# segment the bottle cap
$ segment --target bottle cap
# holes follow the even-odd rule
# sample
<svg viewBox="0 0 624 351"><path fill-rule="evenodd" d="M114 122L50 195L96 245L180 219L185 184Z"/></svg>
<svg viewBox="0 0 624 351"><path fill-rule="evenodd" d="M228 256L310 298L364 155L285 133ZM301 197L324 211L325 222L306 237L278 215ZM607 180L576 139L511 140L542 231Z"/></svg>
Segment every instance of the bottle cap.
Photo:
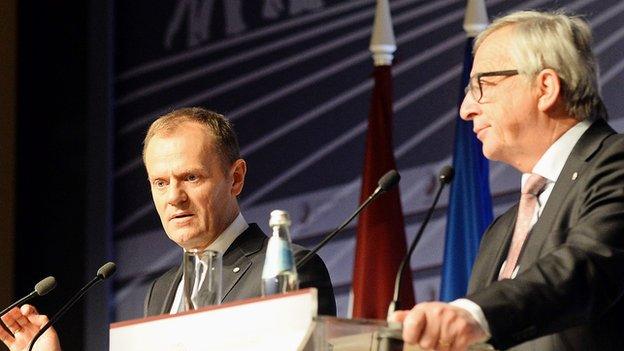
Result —
<svg viewBox="0 0 624 351"><path fill-rule="evenodd" d="M291 224L291 220L290 220L288 212L281 210L273 210L270 214L269 226L271 227L278 226L284 226L282 225L290 226Z"/></svg>

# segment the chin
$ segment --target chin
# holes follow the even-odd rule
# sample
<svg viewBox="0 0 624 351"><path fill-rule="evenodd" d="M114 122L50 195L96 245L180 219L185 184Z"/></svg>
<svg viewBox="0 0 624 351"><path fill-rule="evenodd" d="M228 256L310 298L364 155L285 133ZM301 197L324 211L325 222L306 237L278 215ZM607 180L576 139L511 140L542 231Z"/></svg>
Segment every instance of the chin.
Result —
<svg viewBox="0 0 624 351"><path fill-rule="evenodd" d="M486 143L483 143L482 148L482 152L485 157L489 160L494 161L500 161L500 150L494 145Z"/></svg>
<svg viewBox="0 0 624 351"><path fill-rule="evenodd" d="M494 161L496 161L496 158L495 158L493 153L488 151L485 147L484 147L482 151L483 155L489 160Z"/></svg>
<svg viewBox="0 0 624 351"><path fill-rule="evenodd" d="M192 233L187 232L183 233L174 233L173 235L169 236L172 241L173 241L178 245L184 248L191 248L195 245L197 245L200 241L197 233Z"/></svg>

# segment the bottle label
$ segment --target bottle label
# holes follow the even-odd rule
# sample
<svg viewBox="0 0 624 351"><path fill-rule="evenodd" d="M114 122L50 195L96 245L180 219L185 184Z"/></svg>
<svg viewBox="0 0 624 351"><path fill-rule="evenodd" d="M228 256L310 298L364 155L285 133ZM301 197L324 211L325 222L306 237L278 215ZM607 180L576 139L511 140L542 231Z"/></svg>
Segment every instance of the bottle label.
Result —
<svg viewBox="0 0 624 351"><path fill-rule="evenodd" d="M294 267L293 256L288 242L282 239L275 237L271 237L269 240L266 255L265 262L262 274L263 279L275 277L286 272L294 271Z"/></svg>

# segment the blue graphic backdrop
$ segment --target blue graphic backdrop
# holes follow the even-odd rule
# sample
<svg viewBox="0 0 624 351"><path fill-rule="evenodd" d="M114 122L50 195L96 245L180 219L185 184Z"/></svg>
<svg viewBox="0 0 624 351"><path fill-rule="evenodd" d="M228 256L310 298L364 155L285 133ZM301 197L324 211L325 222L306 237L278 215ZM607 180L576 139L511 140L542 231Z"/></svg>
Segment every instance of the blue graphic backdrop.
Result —
<svg viewBox="0 0 624 351"><path fill-rule="evenodd" d="M114 253L119 269L115 283L116 320L140 317L147 283L180 260L180 250L165 237L153 206L140 156L141 142L151 120L177 107L200 105L223 113L235 123L243 155L249 165L248 178L240 201L246 219L266 228L270 210L278 208L291 212L294 241L310 247L355 209L359 195L366 122L372 85L372 61L368 47L374 12L374 1L284 0L245 1L239 0L208 0L152 1L115 1L114 166ZM398 48L394 63L394 126L395 154L402 177L401 193L408 237L412 237L432 197L438 169L451 162L454 125L466 38L462 28L465 0L398 0L390 2ZM603 94L615 128L623 129L621 88L624 79L624 25L624 3L616 0L545 1L486 0L490 17L516 9L562 7L588 16L595 34L595 50L600 60ZM444 197L411 263L418 302L437 298L443 250L447 194ZM320 252L329 268L336 291L340 315L345 315L351 280L355 231L353 227ZM495 215L508 207L516 198L520 175L502 164L491 164L490 177Z"/></svg>

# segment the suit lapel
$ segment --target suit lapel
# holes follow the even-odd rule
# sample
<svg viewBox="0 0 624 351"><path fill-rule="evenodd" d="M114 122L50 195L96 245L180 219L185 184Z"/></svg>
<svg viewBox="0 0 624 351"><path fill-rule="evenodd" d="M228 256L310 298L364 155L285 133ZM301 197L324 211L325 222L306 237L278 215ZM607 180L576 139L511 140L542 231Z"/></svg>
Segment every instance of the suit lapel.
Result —
<svg viewBox="0 0 624 351"><path fill-rule="evenodd" d="M489 271L486 277L486 285L488 285L492 282L498 280L499 273L503 262L506 258L509 246L513 235L518 209L517 203L510 212L514 215L508 217L506 231L503 235L498 235L492 247L497 249L496 253L492 262L488 266Z"/></svg>
<svg viewBox="0 0 624 351"><path fill-rule="evenodd" d="M560 212L564 206L562 206L566 198L573 189L576 182L572 181L572 174L577 171L580 176L585 166L584 160L576 157L570 157L559 176L539 219L529 233L520 258L519 263L522 272L526 269L541 256L541 250L548 235L552 231Z"/></svg>
<svg viewBox="0 0 624 351"><path fill-rule="evenodd" d="M582 178L588 161L591 157L599 148L606 137L615 132L602 120L598 120L592 124L575 145L558 178L541 215L529 234L519 261L521 270L525 270L541 256L545 241L554 228L553 227L560 216L559 213L565 208L564 204L568 196L573 193L574 187L580 178Z"/></svg>
<svg viewBox="0 0 624 351"><path fill-rule="evenodd" d="M486 231L481 243L479 253L473 267L469 283L468 292L471 293L479 290L487 286L497 279L499 269L501 264L504 259L504 255L512 234L517 210L517 205L508 210L506 213L496 219Z"/></svg>
<svg viewBox="0 0 624 351"><path fill-rule="evenodd" d="M255 264L259 264L252 259L262 248L267 237L257 225L252 223L244 232L240 234L227 250L223 257L222 282L222 297L221 302L223 302L235 286L240 282L242 278L250 269ZM150 299L146 301L145 311L146 315L168 314L171 310L174 299L183 274L183 268L181 263L176 269L171 269L155 281Z"/></svg>
<svg viewBox="0 0 624 351"><path fill-rule="evenodd" d="M183 271L182 265L180 265L174 277L173 283L170 286L165 297L163 307L160 313L163 314L168 314L171 310L173 301L176 295L177 289L182 277Z"/></svg>
<svg viewBox="0 0 624 351"><path fill-rule="evenodd" d="M263 240L257 240L257 236L260 235L265 238L266 237L255 223L252 223L230 246L223 257L222 282L222 295L221 302L225 301L228 295L236 285L249 270L254 263L249 257L262 249Z"/></svg>

